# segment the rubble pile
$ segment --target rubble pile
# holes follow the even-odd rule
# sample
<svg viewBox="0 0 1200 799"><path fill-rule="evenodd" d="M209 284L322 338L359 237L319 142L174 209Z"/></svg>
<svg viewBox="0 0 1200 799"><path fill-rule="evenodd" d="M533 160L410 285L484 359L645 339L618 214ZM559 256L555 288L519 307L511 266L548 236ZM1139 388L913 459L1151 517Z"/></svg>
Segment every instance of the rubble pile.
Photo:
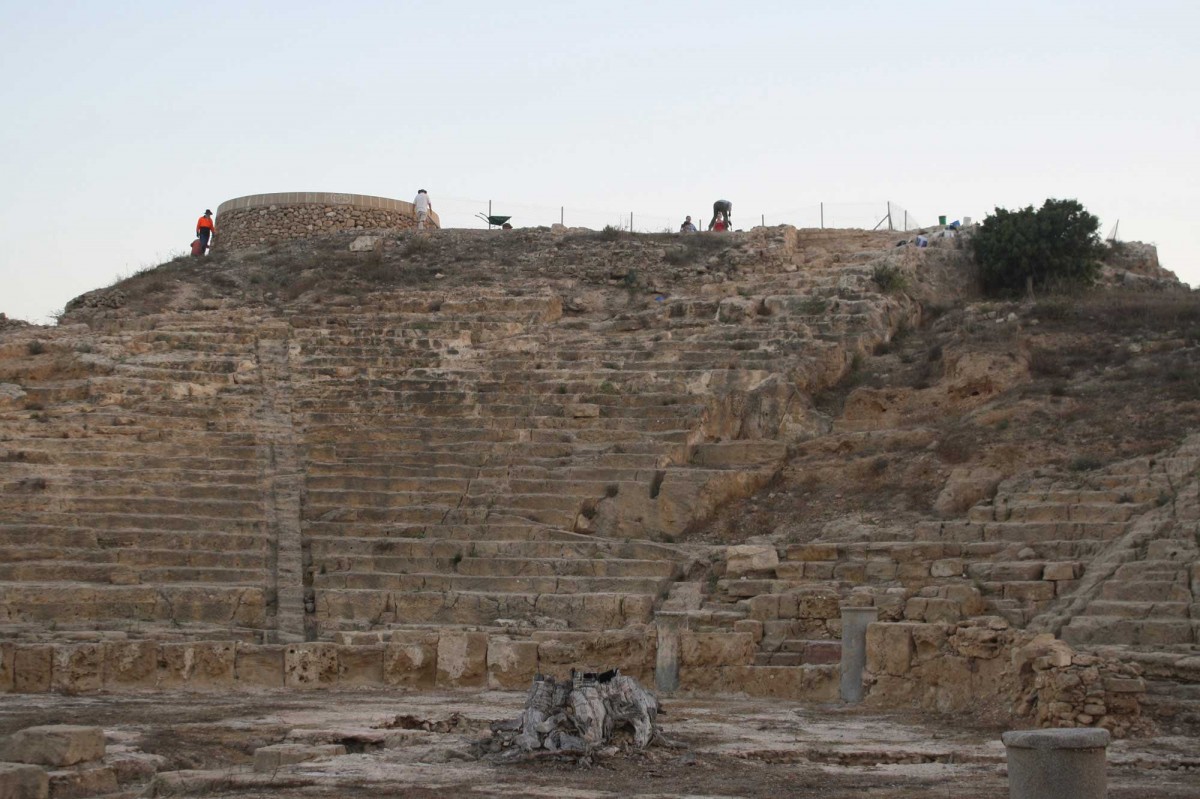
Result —
<svg viewBox="0 0 1200 799"><path fill-rule="evenodd" d="M491 724L491 735L475 743L477 756L501 761L527 759L549 756L586 761L596 753L615 754L624 745L643 750L652 743L665 743L657 719L661 709L656 697L641 686L637 680L614 669L601 673L572 673L568 679L559 680L539 674L533 682L522 713L517 718ZM626 737L630 730L632 739L620 740Z"/></svg>

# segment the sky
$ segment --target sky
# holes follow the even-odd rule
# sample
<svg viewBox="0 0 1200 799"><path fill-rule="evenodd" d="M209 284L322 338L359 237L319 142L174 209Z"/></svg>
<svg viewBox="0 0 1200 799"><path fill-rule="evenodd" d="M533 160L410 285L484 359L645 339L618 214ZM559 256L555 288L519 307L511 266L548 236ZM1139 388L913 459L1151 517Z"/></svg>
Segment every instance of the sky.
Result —
<svg viewBox="0 0 1200 799"><path fill-rule="evenodd" d="M44 324L72 298L187 251L202 211L241 195L286 191L331 191L410 199L426 187L445 227L480 227L477 211L513 215L513 224L629 225L641 230L676 229L684 214L707 218L715 198L731 199L736 223L817 225L822 202L829 226L873 226L888 212L925 224L1042 203L1047 198L1075 198L1100 218L1105 237L1119 221L1119 238L1157 243L1162 264L1193 285L1200 285L1200 44L1200 5L1193 0L946 2L674 2L522 2L310 2L0 1L0 313Z"/></svg>

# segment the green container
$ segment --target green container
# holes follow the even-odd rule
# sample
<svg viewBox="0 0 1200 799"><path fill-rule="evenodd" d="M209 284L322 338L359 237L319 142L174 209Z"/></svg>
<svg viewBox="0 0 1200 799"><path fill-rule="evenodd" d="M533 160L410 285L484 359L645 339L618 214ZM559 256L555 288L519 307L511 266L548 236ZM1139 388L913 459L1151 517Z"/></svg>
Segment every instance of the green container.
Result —
<svg viewBox="0 0 1200 799"><path fill-rule="evenodd" d="M946 223L947 217L944 215L940 215L938 218L938 224L944 226L947 222Z"/></svg>

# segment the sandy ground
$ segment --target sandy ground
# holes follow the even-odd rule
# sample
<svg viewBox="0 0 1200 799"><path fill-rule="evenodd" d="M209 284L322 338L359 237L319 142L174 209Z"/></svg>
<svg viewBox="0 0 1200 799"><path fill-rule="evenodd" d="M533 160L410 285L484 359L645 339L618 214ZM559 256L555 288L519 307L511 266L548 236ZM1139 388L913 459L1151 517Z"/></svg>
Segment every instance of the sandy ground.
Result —
<svg viewBox="0 0 1200 799"><path fill-rule="evenodd" d="M524 695L494 692L417 694L341 691L304 693L284 692L216 696L180 693L106 696L11 695L0 697L0 734L38 723L95 723L107 729L111 751L142 751L166 759L153 785L136 786L145 795L264 797L544 797L558 799L658 799L692 797L895 797L1004 799L1008 794L1001 730L971 726L953 718L761 700L676 698L665 701L664 732L680 746L608 754L588 768L557 761L499 764L475 760L469 742L487 734L488 722L516 716ZM1110 797L1200 797L1200 740L1184 738L1118 741L1109 750ZM351 754L283 767L271 774L254 774L251 764L256 747L283 742L345 743Z"/></svg>

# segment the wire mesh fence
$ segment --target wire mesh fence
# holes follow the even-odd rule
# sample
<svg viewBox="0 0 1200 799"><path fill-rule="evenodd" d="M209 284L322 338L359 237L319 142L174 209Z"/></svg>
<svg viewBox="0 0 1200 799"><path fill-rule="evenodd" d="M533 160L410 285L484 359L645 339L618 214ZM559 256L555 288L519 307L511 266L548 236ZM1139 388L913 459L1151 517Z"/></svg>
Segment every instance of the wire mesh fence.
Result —
<svg viewBox="0 0 1200 799"><path fill-rule="evenodd" d="M454 197L434 197L434 206L445 228L485 228L489 226L488 217L508 217L513 227L535 227L555 224L598 230L608 227L635 232L678 232L686 216L691 216L693 224L700 230L707 228L712 216L712 207L691 208L672 216L653 210L606 210L567 205L548 206L501 199L488 200ZM761 210L750 207L744 209L735 204L731 215L736 229L744 230L761 225L772 226L786 224L801 228L845 228L907 231L924 227L922 223L904 207L889 201L852 203L818 203L787 210Z"/></svg>

